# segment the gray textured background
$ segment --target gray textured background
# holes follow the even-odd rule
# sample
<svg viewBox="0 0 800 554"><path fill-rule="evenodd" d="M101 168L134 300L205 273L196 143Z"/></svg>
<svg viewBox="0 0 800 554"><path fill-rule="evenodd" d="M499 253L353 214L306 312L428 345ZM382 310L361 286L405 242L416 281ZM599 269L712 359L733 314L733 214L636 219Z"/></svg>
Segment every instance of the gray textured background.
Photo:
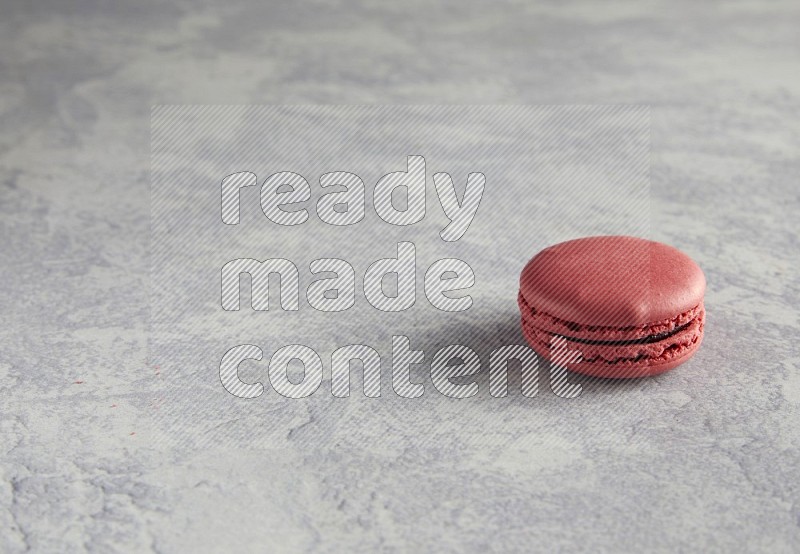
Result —
<svg viewBox="0 0 800 554"><path fill-rule="evenodd" d="M517 298L520 270L532 255L550 244L582 236L604 234L650 234L649 147L649 108L639 106L157 106L153 111L151 214L151 319L150 364L159 366L159 438L174 445L282 448L286 429L314 417L314 423L292 440L302 450L339 446L374 454L398 442L413 450L433 444L442 451L498 433L513 441L563 424L563 418L593 408L591 400L575 406L562 402L541 413L506 423L502 414L511 404L530 405L535 401L490 398L488 383L489 352L505 345L522 343ZM296 343L313 349L324 361L326 381L308 401L287 401L273 392L256 401L235 400L223 391L217 374L223 353L240 344L258 345L265 353L263 363L248 362L240 365L244 382L267 382L267 363L278 348ZM260 207L258 185L237 191L241 223L227 226L220 220L221 178L243 170L253 171L262 184L271 174L292 169L309 181L308 221L286 227L269 221ZM243 279L239 311L224 311L220 305L221 267L234 258L289 260L299 272L299 310L281 311L273 282L269 312L250 309L250 279ZM478 385L485 390L473 400L450 405L448 420L481 417L487 425L438 433L419 428L439 420L435 410L444 400L431 385L431 361L439 348L455 344L467 345L483 358L484 371ZM389 171L407 170L407 154L424 154L426 170L426 210L422 220L407 226L389 225L372 209L374 184ZM399 241L415 245L414 306L399 312L382 312L366 302L364 272L374 261L396 256ZM347 401L331 398L330 353L346 344L367 344L382 355L383 399L363 399L361 372L354 372L351 388L357 392ZM358 173L365 184L365 218L349 227L324 224L315 207L323 191L317 180L324 172L347 169ZM467 173L481 171L487 181L478 211L465 234L458 241L444 242L438 234L448 223L431 176L438 171L449 172L459 193L465 188ZM355 305L343 312L316 311L307 302L311 260L324 257L344 259L355 269ZM469 264L475 276L470 310L445 313L431 306L423 289L425 271L436 259L457 258ZM409 336L412 348L425 352L427 362L411 369L412 381L426 385L428 398L409 401L392 398L392 335ZM300 364L290 364L289 374L302 379ZM542 388L547 388L548 368L542 363Z"/></svg>
<svg viewBox="0 0 800 554"><path fill-rule="evenodd" d="M798 452L800 388L797 257L800 102L798 8L795 2L486 3L398 4L242 2L29 2L6 0L0 3L0 210L2 289L0 551L71 551L372 550L755 551L789 552L800 548L800 456ZM635 103L652 105L652 237L677 246L699 261L709 280L707 341L692 362L657 379L590 387L579 400L565 402L548 393L527 401L516 395L505 403L448 400L433 392L417 403L351 399L338 402L262 403L263 423L273 447L264 449L165 440L161 424L163 377L159 364L147 359L150 105L160 103ZM519 339L516 323L499 318L495 325L464 329L490 344ZM258 423L249 411L241 421L219 421L238 434ZM206 427L201 409L186 404L186 426Z"/></svg>

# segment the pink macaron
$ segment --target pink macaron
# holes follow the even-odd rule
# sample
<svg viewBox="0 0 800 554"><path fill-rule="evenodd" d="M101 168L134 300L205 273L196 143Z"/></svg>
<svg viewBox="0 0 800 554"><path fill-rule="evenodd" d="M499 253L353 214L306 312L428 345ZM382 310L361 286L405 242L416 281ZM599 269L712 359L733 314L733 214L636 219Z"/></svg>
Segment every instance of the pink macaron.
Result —
<svg viewBox="0 0 800 554"><path fill-rule="evenodd" d="M564 337L571 356L558 355L559 363L576 372L599 377L628 378L655 375L671 369L688 360L698 349L702 341L705 316L703 301L706 283L702 270L689 256L666 244L627 236L599 236L579 239L553 245L541 251L527 263L521 274L518 301L521 312L523 334L537 353L547 359L554 359L554 340Z"/></svg>

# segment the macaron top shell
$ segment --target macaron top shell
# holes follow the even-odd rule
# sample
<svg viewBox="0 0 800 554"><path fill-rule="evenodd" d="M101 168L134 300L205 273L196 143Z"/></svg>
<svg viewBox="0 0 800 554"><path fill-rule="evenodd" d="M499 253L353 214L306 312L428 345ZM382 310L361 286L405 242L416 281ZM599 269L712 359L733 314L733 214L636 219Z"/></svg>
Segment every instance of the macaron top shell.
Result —
<svg viewBox="0 0 800 554"><path fill-rule="evenodd" d="M599 236L579 239L557 244L543 250L528 262L520 276L520 293L527 304L542 312L565 321L583 325L619 327L638 327L659 322L692 310L702 303L706 284L703 272L693 260L675 248L661 243L628 236Z"/></svg>

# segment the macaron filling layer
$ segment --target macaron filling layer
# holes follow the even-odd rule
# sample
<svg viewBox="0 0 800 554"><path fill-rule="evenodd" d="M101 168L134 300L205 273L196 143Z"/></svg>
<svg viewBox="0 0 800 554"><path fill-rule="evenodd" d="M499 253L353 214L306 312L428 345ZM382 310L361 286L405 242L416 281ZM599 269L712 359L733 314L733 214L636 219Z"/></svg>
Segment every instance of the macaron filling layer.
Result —
<svg viewBox="0 0 800 554"><path fill-rule="evenodd" d="M618 346L638 344L648 344L660 341L678 334L687 329L691 323L690 322L671 331L655 335L647 336L640 338L625 340L603 340L585 339L573 337L568 337L569 341L590 345L599 345Z"/></svg>
<svg viewBox="0 0 800 554"><path fill-rule="evenodd" d="M613 366L644 365L650 367L677 360L686 355L693 353L702 338L705 313L703 303L671 319L634 327L611 327L582 325L560 319L532 308L520 292L518 299L522 317L522 328L527 339L538 353L546 357L550 350L551 342L554 336L563 336L581 352L581 361L571 365L577 367L589 365Z"/></svg>

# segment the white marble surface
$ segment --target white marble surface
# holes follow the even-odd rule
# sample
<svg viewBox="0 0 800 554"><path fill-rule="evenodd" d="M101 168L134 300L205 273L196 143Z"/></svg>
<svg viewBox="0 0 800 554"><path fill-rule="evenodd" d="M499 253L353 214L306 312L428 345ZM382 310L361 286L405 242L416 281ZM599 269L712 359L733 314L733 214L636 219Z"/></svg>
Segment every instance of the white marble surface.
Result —
<svg viewBox="0 0 800 554"><path fill-rule="evenodd" d="M0 11L0 191L2 349L0 353L0 552L209 551L603 551L791 552L800 549L800 391L798 241L800 110L798 3L726 2L502 3L386 4L331 2L110 3L88 0L41 3L6 0ZM159 423L164 374L147 356L150 106L161 103L401 103L648 104L652 106L651 236L681 248L700 262L708 278L706 343L691 363L661 377L615 385L587 382L583 397L567 403L547 392L531 400L458 402L432 394L411 405L387 395L377 405L364 399L266 402L237 421L209 421L187 398L187 437L215 425L229 425L240 440L257 427L269 448L176 437ZM515 321L504 317L464 331L491 344L519 339Z"/></svg>

